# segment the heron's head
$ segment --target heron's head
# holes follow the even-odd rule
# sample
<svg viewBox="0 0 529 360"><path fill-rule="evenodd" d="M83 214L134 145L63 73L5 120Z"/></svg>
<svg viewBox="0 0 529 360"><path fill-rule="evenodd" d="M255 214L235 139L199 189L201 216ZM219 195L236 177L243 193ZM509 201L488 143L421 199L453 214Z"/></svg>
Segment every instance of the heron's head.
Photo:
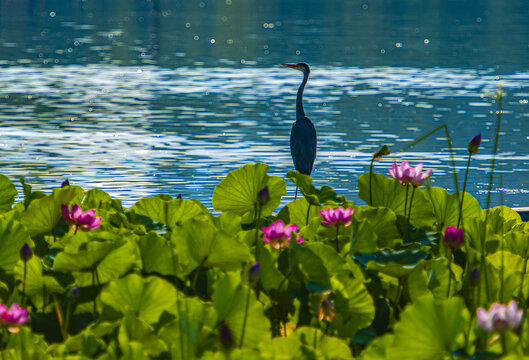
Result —
<svg viewBox="0 0 529 360"><path fill-rule="evenodd" d="M289 63L281 64L281 66L288 67L302 72L308 74L310 73L310 69L308 64L301 62L299 63Z"/></svg>

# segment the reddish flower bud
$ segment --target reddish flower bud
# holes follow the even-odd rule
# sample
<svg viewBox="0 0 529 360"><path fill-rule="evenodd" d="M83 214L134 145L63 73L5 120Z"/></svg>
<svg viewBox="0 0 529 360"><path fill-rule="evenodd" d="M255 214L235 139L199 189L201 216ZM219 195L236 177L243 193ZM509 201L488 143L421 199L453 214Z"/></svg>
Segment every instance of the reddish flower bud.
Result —
<svg viewBox="0 0 529 360"><path fill-rule="evenodd" d="M23 245L20 251L20 258L25 262L29 261L32 257L32 250L30 246L27 243Z"/></svg>
<svg viewBox="0 0 529 360"><path fill-rule="evenodd" d="M457 228L454 226L450 226L446 228L444 238L444 242L447 248L454 250L458 249L462 247L464 242L463 233L463 229L459 228Z"/></svg>
<svg viewBox="0 0 529 360"><path fill-rule="evenodd" d="M478 134L472 138L468 145L468 152L472 154L476 154L478 152L481 141L481 134Z"/></svg>

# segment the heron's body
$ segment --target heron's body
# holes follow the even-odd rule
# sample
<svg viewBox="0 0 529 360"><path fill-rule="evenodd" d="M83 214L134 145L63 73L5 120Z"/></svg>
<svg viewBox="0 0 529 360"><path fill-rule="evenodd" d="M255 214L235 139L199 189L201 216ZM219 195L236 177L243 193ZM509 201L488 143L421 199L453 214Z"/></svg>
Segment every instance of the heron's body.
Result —
<svg viewBox="0 0 529 360"><path fill-rule="evenodd" d="M290 143L291 153L294 163L295 169L304 174L310 175L312 171L316 155L317 137L314 125L310 119L305 116L297 118L293 125L291 130Z"/></svg>
<svg viewBox="0 0 529 360"><path fill-rule="evenodd" d="M296 120L293 125L291 131L290 143L291 153L296 170L307 175L311 174L316 156L317 138L317 134L314 125L310 119L305 116L302 102L303 92L310 73L310 69L308 65L304 63L296 64L282 64L282 66L286 66L303 72L304 75L303 80L298 90L296 105Z"/></svg>

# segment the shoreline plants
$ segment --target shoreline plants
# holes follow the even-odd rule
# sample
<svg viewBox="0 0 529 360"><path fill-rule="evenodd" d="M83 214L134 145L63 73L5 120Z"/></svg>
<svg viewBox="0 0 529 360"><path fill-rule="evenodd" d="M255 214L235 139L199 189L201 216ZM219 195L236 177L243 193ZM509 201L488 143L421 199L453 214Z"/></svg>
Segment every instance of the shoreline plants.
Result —
<svg viewBox="0 0 529 360"><path fill-rule="evenodd" d="M164 194L142 199L128 209L99 188L87 191L66 182L50 194L35 191L21 179L25 198L15 204L16 187L6 176L0 176L0 292L1 358L67 359L276 359L518 359L529 354L529 336L526 311L529 294L528 267L529 223L522 221L519 214L506 206L482 209L472 194L430 186L428 180L436 171L424 170L422 164L411 165L404 160L379 174L374 168L374 160L390 154L385 146L374 154L370 170L358 178L359 198L369 205L354 204L328 186L314 187L311 177L292 170L285 176L296 184L303 196L278 209L286 192L286 180L267 174L268 166L259 162L230 172L216 187L211 202L220 215L215 216L197 199L176 199ZM469 159L480 148L475 136L469 144Z"/></svg>

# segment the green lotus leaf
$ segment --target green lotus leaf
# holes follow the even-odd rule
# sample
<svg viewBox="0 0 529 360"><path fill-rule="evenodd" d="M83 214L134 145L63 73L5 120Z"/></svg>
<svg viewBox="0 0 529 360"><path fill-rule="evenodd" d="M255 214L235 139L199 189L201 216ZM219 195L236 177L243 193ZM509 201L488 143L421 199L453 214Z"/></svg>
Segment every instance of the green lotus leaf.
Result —
<svg viewBox="0 0 529 360"><path fill-rule="evenodd" d="M429 258L430 253L418 250L410 250L392 251L382 250L375 254L358 254L354 257L368 268L368 270L375 270L390 276L399 277L406 275L415 269L423 267L425 264L425 259Z"/></svg>
<svg viewBox="0 0 529 360"><path fill-rule="evenodd" d="M328 201L339 202L345 199L339 196L331 186L324 185L320 188L315 187L312 183L312 178L308 175L303 174L298 171L290 170L287 174L287 178L293 181L298 187L301 192L304 196L308 203L312 205L319 205L323 204Z"/></svg>
<svg viewBox="0 0 529 360"><path fill-rule="evenodd" d="M28 230L31 236L50 232L56 225L62 216L62 212L61 205L73 203L76 204L80 204L84 196L84 192L82 188L75 186L67 186L63 188L54 188L52 194L32 201L29 205L27 209L23 214L21 220L23 224Z"/></svg>
<svg viewBox="0 0 529 360"><path fill-rule="evenodd" d="M394 335L390 333L387 333L372 340L367 347L360 358L363 360L388 360L388 351L390 347L394 341Z"/></svg>
<svg viewBox="0 0 529 360"><path fill-rule="evenodd" d="M189 297L180 300L176 305L181 307L176 319L162 326L158 332L159 339L162 339L176 356L173 358L186 359L200 357L205 349L211 348L211 345L218 342L218 336L214 331L217 315L213 307L210 303L206 303L196 298L190 298Z"/></svg>
<svg viewBox="0 0 529 360"><path fill-rule="evenodd" d="M331 276L337 274L344 269L346 264L346 260L335 251L333 247L322 243L314 242L308 242L303 246L309 250L313 253L317 255L325 268L327 273Z"/></svg>
<svg viewBox="0 0 529 360"><path fill-rule="evenodd" d="M406 279L407 281L407 287L410 297L413 301L418 298L431 293L428 288L428 275L424 268L418 268L409 273ZM446 296L446 292L444 295Z"/></svg>
<svg viewBox="0 0 529 360"><path fill-rule="evenodd" d="M503 241L506 249L515 254L522 256L527 256L529 249L529 240L528 242L529 232L515 231L514 230L508 232L503 235Z"/></svg>
<svg viewBox="0 0 529 360"><path fill-rule="evenodd" d="M243 347L255 348L261 342L269 342L271 338L270 327L270 321L265 315L262 303L257 300L254 292L241 283L239 275L234 273L221 274L213 286L214 290L212 297L213 303L218 316L216 324L225 323L231 331L235 343L238 347L242 343ZM244 322L245 326L244 336L241 341ZM245 313L247 318L245 323Z"/></svg>
<svg viewBox="0 0 529 360"><path fill-rule="evenodd" d="M256 249L256 259L258 263L259 261L261 271L260 274L261 283L266 290L274 289L278 289L279 285L283 282L284 276L278 269L277 266L278 250L272 247L266 246L263 245L262 241L257 244Z"/></svg>
<svg viewBox="0 0 529 360"><path fill-rule="evenodd" d="M388 359L412 359L421 360L442 359L450 352L461 348L464 344L464 333L468 326L469 314L462 298L454 297L441 301L435 301L433 296L427 295L418 299L411 305L405 308L400 317L400 321L394 326L394 342L387 352Z"/></svg>
<svg viewBox="0 0 529 360"><path fill-rule="evenodd" d="M492 231L496 234L502 235L506 233L512 229L517 225L522 223L521 217L519 213L512 209L506 206L500 206L489 209L488 215L487 224L491 226ZM486 215L486 211L483 211L484 215Z"/></svg>
<svg viewBox="0 0 529 360"><path fill-rule="evenodd" d="M121 276L127 272L136 260L136 248L132 243L125 241L111 243L107 242L95 242L93 241L86 244L85 248L76 252L61 252L57 254L53 263L53 270L63 272L72 272L78 286L84 286L93 285L93 274L98 284L103 284Z"/></svg>
<svg viewBox="0 0 529 360"><path fill-rule="evenodd" d="M347 274L339 274L331 279L332 287L335 297L336 314L332 325L337 328L340 336L345 337L354 337L354 334L359 330L367 327L371 324L375 317L375 308L373 299L369 293L362 280L354 278Z"/></svg>
<svg viewBox="0 0 529 360"><path fill-rule="evenodd" d="M293 274L288 280L294 280L294 276L299 281L304 284L308 291L322 292L331 288L330 277L325 267L323 262L317 253L315 253L312 249L296 244L296 256L295 254L297 269L300 272L294 271ZM291 249L295 248L292 244L290 248Z"/></svg>
<svg viewBox="0 0 529 360"><path fill-rule="evenodd" d="M280 219L286 224L293 224L297 225L299 229L310 223L310 219L317 217L321 218L319 211L320 207L319 205L315 206L310 204L309 203L306 198L301 198L290 202L280 210L277 216ZM309 222L306 221L308 217ZM307 218L307 212L309 213Z"/></svg>
<svg viewBox="0 0 529 360"><path fill-rule="evenodd" d="M5 213L11 209L14 202L15 198L18 194L16 187L6 176L0 174L0 213Z"/></svg>
<svg viewBox="0 0 529 360"><path fill-rule="evenodd" d="M82 205L82 209L94 209L103 210L101 209L109 210L113 209L120 212L125 211L121 204L121 200L117 199L112 199L110 195L104 191L100 189L92 189L87 191L84 199Z"/></svg>
<svg viewBox="0 0 529 360"><path fill-rule="evenodd" d="M148 217L155 222L163 224L171 228L182 224L188 220L192 219L207 220L207 217L202 208L195 203L194 201L186 199L167 199L160 196L153 196L155 197L144 198L135 203L130 209L131 212Z"/></svg>
<svg viewBox="0 0 529 360"><path fill-rule="evenodd" d="M285 181L276 176L270 176L266 174L269 166L262 163L257 163L253 165L248 164L238 169L232 171L215 187L212 202L215 211L232 212L241 216L248 212L253 215L257 208L257 197L258 193L263 187L267 186L269 191L269 201L261 207L260 213L261 217L271 215L273 211L280 205L281 199L287 192Z"/></svg>
<svg viewBox="0 0 529 360"><path fill-rule="evenodd" d="M127 359L126 354L136 354L135 346L141 348L141 355L153 356L157 356L168 350L167 345L160 339L156 335L152 326L150 325L140 317L135 317L132 312L128 311L122 320L118 336L118 341L120 345L120 348Z"/></svg>
<svg viewBox="0 0 529 360"><path fill-rule="evenodd" d="M109 306L115 310L123 314L130 312L134 313L136 316L149 324L155 324L159 319L161 314L165 311L172 313L176 313L176 290L172 284L165 280L157 277L151 277L143 278L136 274L132 273L123 278L112 280L102 291L100 295L101 302Z"/></svg>
<svg viewBox="0 0 529 360"><path fill-rule="evenodd" d="M141 237L138 242L138 246L140 250L143 271L150 273L157 273L161 275L175 275L175 270L178 269L178 258L174 253L172 244L168 243L166 239L162 237L152 230L146 235Z"/></svg>
<svg viewBox="0 0 529 360"><path fill-rule="evenodd" d="M172 232L171 239L176 246L176 250L180 260L180 264L184 269L184 273L188 274L201 264L207 267L218 267L225 270L232 270L240 268L241 264L246 262L250 262L251 258L248 246L236 237L216 228L213 224L198 220L189 220L182 225L178 232Z"/></svg>
<svg viewBox="0 0 529 360"><path fill-rule="evenodd" d="M448 226L457 226L459 215L460 201L462 192L458 192L457 194L449 194L445 189L438 187L430 187L425 192L426 196L432 203L435 216L437 220L437 227L440 231ZM477 217L481 217L481 208L477 200L470 193L465 193L463 205L461 221L466 224L466 220Z"/></svg>
<svg viewBox="0 0 529 360"><path fill-rule="evenodd" d="M229 360L267 360L271 358L262 356L258 350L245 348L241 349L236 348L232 348L229 352ZM199 359L204 360L226 360L226 351L220 351L214 352L208 351ZM172 359L180 359L176 353L177 349L174 350Z"/></svg>
<svg viewBox="0 0 529 360"><path fill-rule="evenodd" d="M290 360L298 359L313 358L311 357L307 357L306 351L305 353L302 348L302 343L298 339L290 338L291 337L286 338L276 337L270 341L264 342L259 345L259 351L262 358L271 360L276 359L292 359Z"/></svg>
<svg viewBox="0 0 529 360"><path fill-rule="evenodd" d="M508 251L503 251L499 250L494 253L487 256L487 273L488 283L491 295L496 299L511 299L514 294L518 294L521 290L521 280L524 264L524 260L520 255L514 254ZM526 282L529 276L525 273L524 286L524 292L526 292L528 287ZM503 287L503 294L500 293ZM503 266L503 274L501 271Z"/></svg>
<svg viewBox="0 0 529 360"><path fill-rule="evenodd" d="M432 293L436 300L441 300L447 297L449 279L448 260L445 258L437 258L431 262L431 270L429 274L428 284L428 288ZM462 281L463 269L452 261L450 268L452 273L451 287L450 290L450 296L457 293Z"/></svg>
<svg viewBox="0 0 529 360"><path fill-rule="evenodd" d="M230 212L226 212L221 214L220 216L214 218L214 222L218 229L222 230L227 233L234 235L238 233L242 230L241 221L242 220L240 216Z"/></svg>
<svg viewBox="0 0 529 360"><path fill-rule="evenodd" d="M289 338L296 339L316 353L315 354L317 359L353 359L350 348L345 340L335 337L326 335L319 329L308 327L303 327L296 329Z"/></svg>
<svg viewBox="0 0 529 360"><path fill-rule="evenodd" d="M351 252L373 253L382 248L393 248L402 242L396 223L397 219L395 213L389 208L358 207L353 216L352 226L353 232Z"/></svg>
<svg viewBox="0 0 529 360"><path fill-rule="evenodd" d="M34 255L31 259L26 262L25 293L25 295L30 297L34 305L41 308L46 300L43 296L46 294L61 294L65 292L65 290L53 276L45 275L43 273L42 259ZM14 273L16 281L20 281L19 290L21 292L23 288L24 274L24 261L19 260L14 269Z"/></svg>
<svg viewBox="0 0 529 360"><path fill-rule="evenodd" d="M391 209L398 215L404 215L405 202L406 196L406 187L401 185L398 181L377 173L372 173L372 197L373 201L372 206L377 207L386 207ZM421 189L417 188L413 197L412 210L409 222L418 228L427 229L431 228L435 222L432 204ZM360 175L357 186L360 191L358 195L359 198L369 203L369 186L370 172ZM408 193L408 200L407 205L410 206L413 189L410 185Z"/></svg>
<svg viewBox="0 0 529 360"><path fill-rule="evenodd" d="M13 336L9 336L5 349L2 352L2 360L29 359L48 359L50 354L47 354L48 349L48 345L45 340L43 335L37 334L32 331L31 327L27 326L23 326L19 328L19 332Z"/></svg>
<svg viewBox="0 0 529 360"><path fill-rule="evenodd" d="M10 221L0 217L0 255L0 268L9 274L13 273L13 268L19 259L20 257L20 251L23 245L27 243L28 245L33 246L33 242L29 235L28 231L26 229L20 222L13 220Z"/></svg>
<svg viewBox="0 0 529 360"><path fill-rule="evenodd" d="M53 348L50 352L58 356L67 352L72 353L83 352L84 355L93 358L99 352L107 346L103 339L107 336L111 335L121 324L117 322L111 322L100 321L102 322L92 323L85 328L80 332L74 335L71 334L62 344L54 344Z"/></svg>

